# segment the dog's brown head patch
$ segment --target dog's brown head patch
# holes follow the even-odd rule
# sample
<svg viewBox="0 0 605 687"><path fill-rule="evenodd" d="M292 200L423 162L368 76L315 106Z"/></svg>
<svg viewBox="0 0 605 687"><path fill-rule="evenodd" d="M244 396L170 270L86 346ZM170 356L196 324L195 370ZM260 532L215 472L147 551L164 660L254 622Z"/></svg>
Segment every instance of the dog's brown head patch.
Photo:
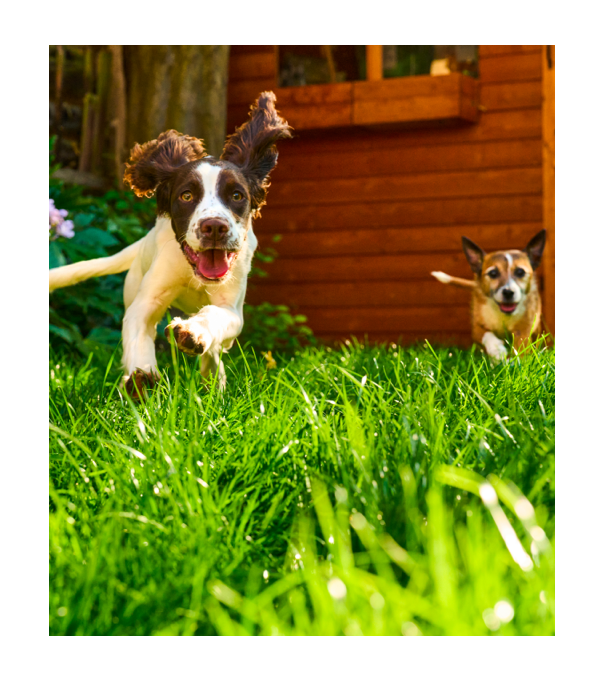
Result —
<svg viewBox="0 0 605 687"><path fill-rule="evenodd" d="M275 109L275 94L267 90L260 95L250 112L250 119L236 130L226 141L221 159L232 163L241 169L249 184L251 195L251 203L254 216L258 216L261 207L265 204L269 181L269 175L277 163L278 153L275 144L279 139L292 137L291 128Z"/></svg>
<svg viewBox="0 0 605 687"><path fill-rule="evenodd" d="M174 130L165 131L156 139L141 145L137 143L132 149L130 157L125 169L124 182L130 186L137 196L151 197L160 184L170 178L175 171L186 163L201 159L206 156L202 140L182 134Z"/></svg>

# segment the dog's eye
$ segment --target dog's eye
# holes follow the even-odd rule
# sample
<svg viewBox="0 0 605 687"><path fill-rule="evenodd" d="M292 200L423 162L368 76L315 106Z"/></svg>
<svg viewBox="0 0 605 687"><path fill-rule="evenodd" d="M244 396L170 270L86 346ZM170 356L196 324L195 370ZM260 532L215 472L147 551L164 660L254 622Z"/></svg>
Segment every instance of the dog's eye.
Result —
<svg viewBox="0 0 605 687"><path fill-rule="evenodd" d="M499 275L499 270L496 268L492 268L487 272L487 276L493 279L497 278Z"/></svg>
<svg viewBox="0 0 605 687"><path fill-rule="evenodd" d="M193 199L193 195L190 191L185 191L180 195L180 199L186 202L188 202L192 200Z"/></svg>
<svg viewBox="0 0 605 687"><path fill-rule="evenodd" d="M239 192L237 191L233 193L232 198L235 201L240 201L243 199L243 195Z"/></svg>
<svg viewBox="0 0 605 687"><path fill-rule="evenodd" d="M526 272L523 268L518 267L518 268L515 269L515 273L514 273L516 277L521 278L525 276Z"/></svg>

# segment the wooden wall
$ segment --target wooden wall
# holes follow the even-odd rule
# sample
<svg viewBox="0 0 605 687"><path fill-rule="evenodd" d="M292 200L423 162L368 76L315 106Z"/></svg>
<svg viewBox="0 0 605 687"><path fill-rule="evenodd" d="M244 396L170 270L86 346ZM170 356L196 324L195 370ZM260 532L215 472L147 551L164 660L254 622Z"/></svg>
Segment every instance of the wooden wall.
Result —
<svg viewBox="0 0 605 687"><path fill-rule="evenodd" d="M461 249L461 235L466 235L487 250L522 247L543 225L542 94L542 46L480 46L481 117L478 123L446 128L422 128L391 130L350 129L300 133L294 140L282 142L267 204L255 226L261 248L274 245L280 255L275 263L263 267L270 275L252 284L247 295L250 302L287 303L305 314L314 333L329 340L368 335L370 339L408 342L416 339L464 344L470 343L468 294L438 283L429 275L433 269L468 277L472 275ZM276 56L274 46L232 46L228 102L228 133L245 120L249 105L261 91L276 88ZM283 236L278 244L271 242L274 234Z"/></svg>

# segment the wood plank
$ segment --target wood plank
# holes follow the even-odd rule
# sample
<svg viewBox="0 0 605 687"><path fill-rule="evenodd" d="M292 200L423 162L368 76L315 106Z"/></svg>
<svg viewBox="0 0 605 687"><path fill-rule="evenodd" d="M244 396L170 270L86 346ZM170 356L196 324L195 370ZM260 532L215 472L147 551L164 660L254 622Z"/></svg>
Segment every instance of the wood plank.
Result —
<svg viewBox="0 0 605 687"><path fill-rule="evenodd" d="M352 122L352 83L337 83L302 87L280 88L275 90L280 112L285 117L289 124L297 130L322 128L340 126L350 126Z"/></svg>
<svg viewBox="0 0 605 687"><path fill-rule="evenodd" d="M542 86L540 79L531 81L508 83L489 83L481 85L481 90L480 103L487 111L491 112L515 109L520 108L541 108Z"/></svg>
<svg viewBox="0 0 605 687"><path fill-rule="evenodd" d="M488 224L459 226L409 227L392 227L381 229L369 228L334 231L300 232L283 234L277 243L264 234L260 235L260 251L269 246L275 248L280 259L284 257L310 257L354 255L386 255L394 253L409 253L426 252L428 245L432 251L452 251L461 250L461 236L466 235L488 252L516 248L521 250L542 227L542 221L531 223Z"/></svg>
<svg viewBox="0 0 605 687"><path fill-rule="evenodd" d="M351 101L353 88L351 83L336 83L294 88L278 88L275 92L279 109L282 115L296 131L307 129L320 129L324 128L350 126L352 121L352 106Z"/></svg>
<svg viewBox="0 0 605 687"><path fill-rule="evenodd" d="M249 53L231 54L229 62L229 80L245 80L263 78L276 79L276 63L274 54L267 52L253 52Z"/></svg>
<svg viewBox="0 0 605 687"><path fill-rule="evenodd" d="M346 229L374 227L456 225L474 225L479 223L542 222L542 195L524 195L481 197L472 199L464 198L403 201L384 203L348 203L343 205L321 206L309 205L293 208L281 206L272 207L270 191L267 206L262 209L262 217L255 222L255 231L266 234L335 229Z"/></svg>
<svg viewBox="0 0 605 687"><path fill-rule="evenodd" d="M541 52L542 45L531 45L527 46L521 45L479 45L479 59L495 56L524 53L532 53Z"/></svg>
<svg viewBox="0 0 605 687"><path fill-rule="evenodd" d="M379 81L353 82L353 123L359 125L367 125L452 119L459 119L471 112L470 121L476 121L478 114L476 107L472 105L469 110L460 108L463 101L466 106L477 99L477 86L475 80L456 74L440 76L422 76L387 79ZM469 94L463 93L463 84Z"/></svg>
<svg viewBox="0 0 605 687"><path fill-rule="evenodd" d="M352 82L344 83L324 84L299 87L278 88L275 92L281 108L292 106L322 106L328 104L334 104L351 103L353 86ZM284 109L284 116L288 111Z"/></svg>
<svg viewBox="0 0 605 687"><path fill-rule="evenodd" d="M455 172L396 175L347 179L286 181L274 185L271 192L271 207L284 206L292 207L309 204L328 204L356 202L364 202L373 203L425 198L474 197L527 193L538 194L542 193L542 171L540 167Z"/></svg>
<svg viewBox="0 0 605 687"><path fill-rule="evenodd" d="M524 81L541 78L542 69L540 52L533 52L510 55L503 55L479 61L479 71L482 84L497 82L503 82Z"/></svg>
<svg viewBox="0 0 605 687"><path fill-rule="evenodd" d="M359 81L353 82L353 99L361 103L367 101L373 102L380 101L403 100L416 97L436 97L444 95L456 96L460 93L463 77L458 73L439 76L417 76L392 78L375 81Z"/></svg>
<svg viewBox="0 0 605 687"><path fill-rule="evenodd" d="M466 331L469 327L469 308L465 306L428 306L426 307L407 307L337 308L328 308L305 312L310 328L324 333L335 332L342 333L379 331L383 333L426 332L427 337L434 332L453 331Z"/></svg>
<svg viewBox="0 0 605 687"><path fill-rule="evenodd" d="M515 167L542 166L542 143L540 138L501 142L475 142L444 145L405 147L401 148L393 146L372 151L358 151L354 149L333 151L323 144L317 145L310 141L304 146L285 146L280 153L279 163L273 174L274 191L286 180L354 178L363 175L370 177L395 174L458 171Z"/></svg>
<svg viewBox="0 0 605 687"><path fill-rule="evenodd" d="M454 305L469 307L471 294L460 289L441 284L431 277L429 281L383 281L362 283L354 281L332 283L282 284L278 288L270 284L264 284L262 279L255 280L251 283L245 300L253 304L265 302L285 303L298 310L308 313L312 309L331 307L417 306Z"/></svg>
<svg viewBox="0 0 605 687"><path fill-rule="evenodd" d="M276 77L265 77L234 81L229 81L227 91L227 100L229 105L249 105L255 102L261 92L268 90L275 90L277 84Z"/></svg>
<svg viewBox="0 0 605 687"><path fill-rule="evenodd" d="M547 240L543 260L544 282L544 318L546 325L553 335L555 334L555 45L543 47L543 95L544 99L543 116L543 168L544 204L543 212L544 220L544 226L547 231Z"/></svg>
<svg viewBox="0 0 605 687"><path fill-rule="evenodd" d="M458 144L488 141L508 141L516 139L537 138L541 139L542 131L542 117L541 108L482 113L478 125L465 125L440 128L419 128L411 130L399 129L395 131L357 128L355 132L336 130L325 132L295 132L295 138L280 148L280 160L287 150L300 151L302 156L308 150L323 150L326 155L331 155L339 151L372 152L391 149L405 155L407 147ZM228 120L242 123L241 113L247 114L247 108L241 105L237 111L235 106L229 106L228 111ZM281 105L278 99L277 107L281 111ZM239 113L239 120L234 116Z"/></svg>
<svg viewBox="0 0 605 687"><path fill-rule="evenodd" d="M368 255L362 259L358 256L319 257L302 259L282 257L270 264L262 264L268 275L262 279L265 284L318 282L325 283L350 281L353 274L360 282L429 279L431 271L439 270L455 276L472 279L472 273L464 255L461 250L456 252L435 254L430 252L410 254Z"/></svg>
<svg viewBox="0 0 605 687"><path fill-rule="evenodd" d="M350 104L328 104L320 106L299 107L293 106L283 109L282 114L288 122L297 132L305 130L320 129L335 127L350 127L352 122L352 109Z"/></svg>

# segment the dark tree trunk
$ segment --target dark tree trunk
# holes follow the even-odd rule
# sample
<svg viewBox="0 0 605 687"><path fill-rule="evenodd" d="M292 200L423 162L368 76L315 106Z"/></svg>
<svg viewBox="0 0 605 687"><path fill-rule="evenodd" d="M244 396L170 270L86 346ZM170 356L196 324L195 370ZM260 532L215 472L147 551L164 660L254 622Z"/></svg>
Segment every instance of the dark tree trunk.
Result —
<svg viewBox="0 0 605 687"><path fill-rule="evenodd" d="M229 46L124 46L124 65L128 97L127 108L126 140L129 148L136 142L142 143L156 138L162 132L168 129L175 129L183 133L202 138L209 153L216 156L220 155L226 134L226 111Z"/></svg>

